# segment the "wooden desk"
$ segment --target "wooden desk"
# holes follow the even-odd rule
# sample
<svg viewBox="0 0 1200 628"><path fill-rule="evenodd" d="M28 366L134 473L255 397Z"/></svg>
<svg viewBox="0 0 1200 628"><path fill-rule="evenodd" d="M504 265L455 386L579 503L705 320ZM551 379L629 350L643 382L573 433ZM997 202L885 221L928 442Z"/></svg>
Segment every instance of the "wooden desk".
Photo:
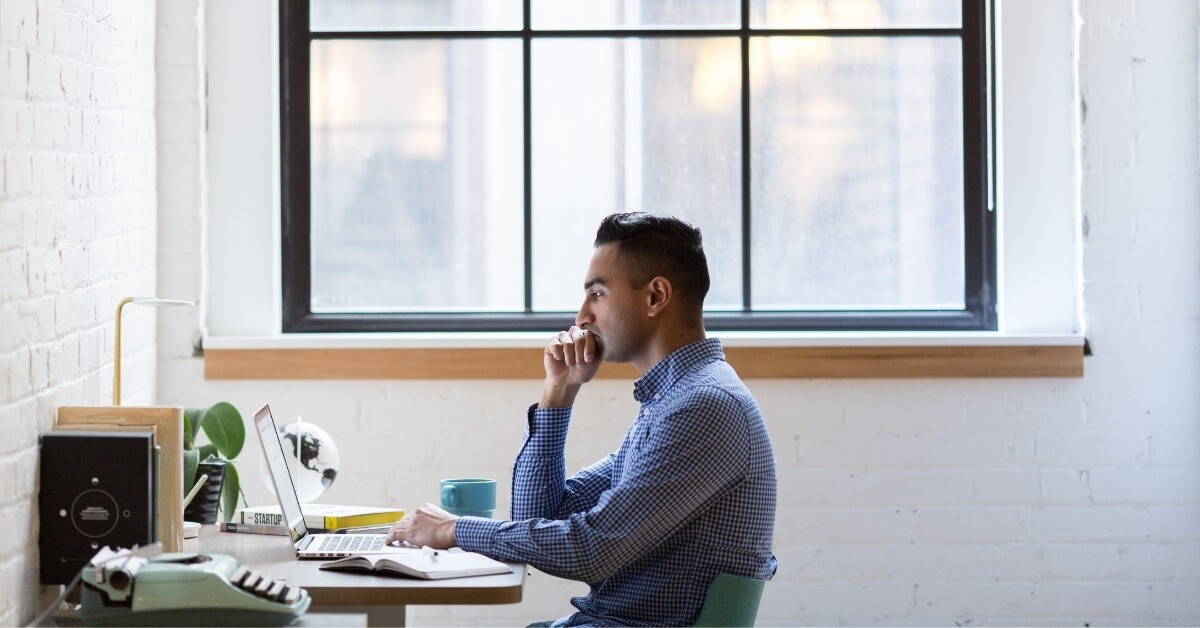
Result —
<svg viewBox="0 0 1200 628"><path fill-rule="evenodd" d="M407 604L507 604L521 601L526 571L525 564L509 563L510 574L447 579L433 581L399 577L378 576L319 570L322 560L298 560L288 537L267 535L220 532L215 525L204 525L198 539L184 540L184 551L231 555L244 565L277 579L285 579L289 585L304 588L313 599L311 611L337 613L366 613L369 626L404 626L405 608Z"/></svg>
<svg viewBox="0 0 1200 628"><path fill-rule="evenodd" d="M328 613L318 613L309 611L286 627L289 628L355 628L368 626L366 615L359 613L355 614L343 613L334 614ZM37 626L66 627L82 627L86 626L81 617L78 609L72 610L55 612L45 621Z"/></svg>

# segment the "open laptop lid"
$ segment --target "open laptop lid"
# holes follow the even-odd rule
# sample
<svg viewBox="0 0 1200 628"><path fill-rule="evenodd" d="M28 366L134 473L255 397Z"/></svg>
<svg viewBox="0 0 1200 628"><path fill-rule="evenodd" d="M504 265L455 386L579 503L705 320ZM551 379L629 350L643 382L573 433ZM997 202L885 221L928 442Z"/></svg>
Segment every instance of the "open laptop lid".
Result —
<svg viewBox="0 0 1200 628"><path fill-rule="evenodd" d="M255 414L255 426L271 476L276 495L293 543L297 542L308 534L302 511L273 418L268 405L264 404Z"/></svg>

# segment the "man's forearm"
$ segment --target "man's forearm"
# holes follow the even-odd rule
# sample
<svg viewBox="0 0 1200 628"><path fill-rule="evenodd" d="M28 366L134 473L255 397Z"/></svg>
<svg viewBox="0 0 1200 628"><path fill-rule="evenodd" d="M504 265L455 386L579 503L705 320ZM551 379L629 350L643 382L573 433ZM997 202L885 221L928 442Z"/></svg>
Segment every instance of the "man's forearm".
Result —
<svg viewBox="0 0 1200 628"><path fill-rule="evenodd" d="M528 410L528 431L526 440L514 463L511 513L514 520L535 517L552 517L557 511L562 500L565 478L565 460L563 451L569 426L570 408L535 409Z"/></svg>
<svg viewBox="0 0 1200 628"><path fill-rule="evenodd" d="M580 385L568 385L558 386L545 384L542 397L539 403L539 408L563 408L572 407L576 397L581 387Z"/></svg>
<svg viewBox="0 0 1200 628"><path fill-rule="evenodd" d="M571 413L570 407L544 409L531 407L528 411L529 430L524 444L514 463L511 516L513 520L533 518L559 518L567 514L586 510L594 506L600 495L611 486L611 469L613 454L578 472L569 481L566 477L564 450Z"/></svg>

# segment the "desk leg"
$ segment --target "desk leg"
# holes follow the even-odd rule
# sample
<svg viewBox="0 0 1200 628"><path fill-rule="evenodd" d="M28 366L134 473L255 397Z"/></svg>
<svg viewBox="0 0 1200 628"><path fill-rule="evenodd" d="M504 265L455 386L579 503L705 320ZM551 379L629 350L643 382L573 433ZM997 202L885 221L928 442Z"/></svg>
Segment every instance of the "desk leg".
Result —
<svg viewBox="0 0 1200 628"><path fill-rule="evenodd" d="M367 626L372 628L379 627L404 627L406 623L406 605L398 605L354 606L318 606L314 605L310 607L309 612L341 613L362 614L367 615Z"/></svg>

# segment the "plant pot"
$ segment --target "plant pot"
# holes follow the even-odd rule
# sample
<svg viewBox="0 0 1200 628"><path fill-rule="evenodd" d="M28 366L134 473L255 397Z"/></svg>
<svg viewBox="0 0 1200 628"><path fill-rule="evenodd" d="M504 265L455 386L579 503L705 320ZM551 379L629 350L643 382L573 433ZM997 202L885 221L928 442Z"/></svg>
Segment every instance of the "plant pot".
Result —
<svg viewBox="0 0 1200 628"><path fill-rule="evenodd" d="M210 461L198 463L197 477L206 473L208 478L200 490L184 510L184 520L206 524L217 524L221 492L225 471L225 461Z"/></svg>

